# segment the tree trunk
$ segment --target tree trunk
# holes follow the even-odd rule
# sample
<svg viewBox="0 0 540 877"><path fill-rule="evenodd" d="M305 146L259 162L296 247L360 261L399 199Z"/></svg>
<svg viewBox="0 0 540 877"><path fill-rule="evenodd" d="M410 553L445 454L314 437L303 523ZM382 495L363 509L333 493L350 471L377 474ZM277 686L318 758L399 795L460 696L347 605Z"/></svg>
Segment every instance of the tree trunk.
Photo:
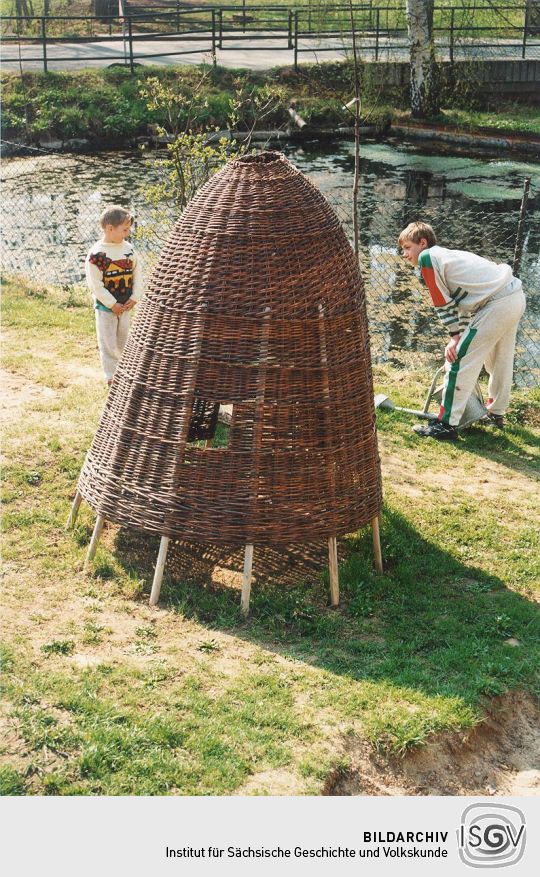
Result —
<svg viewBox="0 0 540 877"><path fill-rule="evenodd" d="M536 0L527 0L527 36L537 36L540 32L540 3Z"/></svg>
<svg viewBox="0 0 540 877"><path fill-rule="evenodd" d="M433 39L433 0L407 0L407 17L410 48L410 73L411 109L413 117L422 118L435 114L439 111L438 99L435 54Z"/></svg>
<svg viewBox="0 0 540 877"><path fill-rule="evenodd" d="M113 16L118 15L119 9L117 0L92 0L92 10L96 18L107 18L107 16Z"/></svg>
<svg viewBox="0 0 540 877"><path fill-rule="evenodd" d="M26 16L32 17L34 14L33 8L31 0L16 0L15 5L16 16L19 18Z"/></svg>

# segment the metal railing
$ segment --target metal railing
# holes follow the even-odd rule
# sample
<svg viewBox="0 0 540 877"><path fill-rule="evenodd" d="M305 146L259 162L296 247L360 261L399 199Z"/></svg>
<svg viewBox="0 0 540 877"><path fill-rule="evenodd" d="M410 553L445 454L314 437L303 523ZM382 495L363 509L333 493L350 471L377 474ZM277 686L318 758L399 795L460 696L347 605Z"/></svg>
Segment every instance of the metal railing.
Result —
<svg viewBox="0 0 540 877"><path fill-rule="evenodd" d="M84 61L118 61L118 50L107 53L107 45L121 41L123 48L123 63L133 71L136 63L164 57L174 57L189 54L211 54L215 64L217 50L225 51L241 40L243 50L292 50L295 67L302 53L347 51L351 37L351 7L343 5L330 6L320 9L311 5L301 8L273 5L249 5L240 5L182 8L177 4L169 11L131 11L123 17L46 16L0 16L0 25L4 46L15 44L20 48L16 57L4 52L4 65L40 62L46 73L50 61L68 63L82 60L74 54L52 55L50 50L59 45L99 44L99 52L84 56ZM436 6L434 14L434 37L437 54L451 62L460 58L493 54L514 59L540 57L540 26L536 16L538 1L520 5L480 6ZM405 5L375 5L370 2L352 6L352 14L362 57L366 60L407 60L408 41ZM40 54L28 55L26 45L40 46ZM152 43L156 43L156 51L148 51ZM139 51L140 43L146 43L144 50Z"/></svg>

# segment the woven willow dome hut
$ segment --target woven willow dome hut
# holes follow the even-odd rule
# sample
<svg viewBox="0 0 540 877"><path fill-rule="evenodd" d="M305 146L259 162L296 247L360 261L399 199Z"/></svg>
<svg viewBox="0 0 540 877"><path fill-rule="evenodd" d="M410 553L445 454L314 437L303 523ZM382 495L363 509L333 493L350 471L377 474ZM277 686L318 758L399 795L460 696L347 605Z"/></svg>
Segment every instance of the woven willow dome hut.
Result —
<svg viewBox="0 0 540 877"><path fill-rule="evenodd" d="M92 557L105 519L162 536L151 601L157 602L169 539L247 546L242 605L248 611L253 545L311 542L321 537L329 540L332 604L338 603L336 537L372 523L376 545L381 501L380 467L377 449L369 343L363 285L355 257L337 216L316 188L281 154L268 152L231 161L202 188L183 213L161 253L112 384L103 415L80 476L73 512L84 497L98 516L87 560ZM211 446L220 410L229 410L230 429L227 447Z"/></svg>

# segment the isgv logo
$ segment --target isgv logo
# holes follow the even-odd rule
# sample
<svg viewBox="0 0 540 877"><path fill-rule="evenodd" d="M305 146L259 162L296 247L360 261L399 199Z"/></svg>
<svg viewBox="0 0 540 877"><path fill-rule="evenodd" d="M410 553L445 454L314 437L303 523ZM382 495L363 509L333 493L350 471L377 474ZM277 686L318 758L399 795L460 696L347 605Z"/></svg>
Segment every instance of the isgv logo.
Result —
<svg viewBox="0 0 540 877"><path fill-rule="evenodd" d="M490 803L469 805L463 812L458 833L458 845L460 858L468 866L480 868L500 868L514 864L522 858L526 841L526 823L524 815L518 808L506 804Z"/></svg>

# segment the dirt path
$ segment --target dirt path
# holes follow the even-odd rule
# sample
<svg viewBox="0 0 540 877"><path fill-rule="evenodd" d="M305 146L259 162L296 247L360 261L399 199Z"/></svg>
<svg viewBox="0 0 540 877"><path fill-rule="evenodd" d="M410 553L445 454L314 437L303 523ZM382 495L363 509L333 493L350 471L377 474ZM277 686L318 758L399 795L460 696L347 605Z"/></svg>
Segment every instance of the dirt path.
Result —
<svg viewBox="0 0 540 877"><path fill-rule="evenodd" d="M402 759L386 760L376 755L364 745L355 740L347 742L345 750L351 761L348 771L337 772L328 778L324 793L328 795L485 795L530 796L540 795L540 711L531 696L520 692L511 692L490 701L485 719L468 735L446 734L411 752Z"/></svg>
<svg viewBox="0 0 540 877"><path fill-rule="evenodd" d="M0 424L5 424L14 420L25 407L35 403L54 399L57 395L55 391L45 386L29 381L17 374L0 368L1 401L0 406Z"/></svg>

